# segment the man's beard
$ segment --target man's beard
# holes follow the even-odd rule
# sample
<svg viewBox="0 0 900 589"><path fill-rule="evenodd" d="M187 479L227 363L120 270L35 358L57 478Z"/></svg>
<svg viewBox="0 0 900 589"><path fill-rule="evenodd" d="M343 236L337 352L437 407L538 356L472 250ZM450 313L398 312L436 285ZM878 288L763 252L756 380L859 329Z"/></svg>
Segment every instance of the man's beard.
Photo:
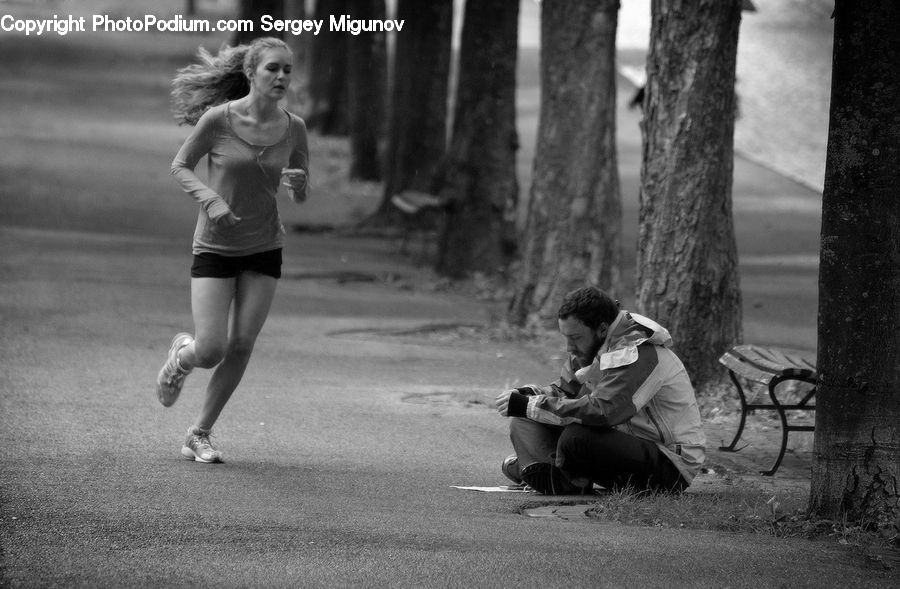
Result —
<svg viewBox="0 0 900 589"><path fill-rule="evenodd" d="M603 341L594 334L592 337L592 342L588 350L587 354L575 353L573 355L581 367L592 365L594 359L602 346Z"/></svg>

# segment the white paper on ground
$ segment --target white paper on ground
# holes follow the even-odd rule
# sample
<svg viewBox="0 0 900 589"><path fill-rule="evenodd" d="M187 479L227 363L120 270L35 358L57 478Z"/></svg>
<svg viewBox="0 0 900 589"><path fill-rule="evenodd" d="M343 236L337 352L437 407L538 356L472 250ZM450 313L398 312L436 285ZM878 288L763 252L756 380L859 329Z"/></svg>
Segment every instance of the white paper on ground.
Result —
<svg viewBox="0 0 900 589"><path fill-rule="evenodd" d="M534 493L534 490L524 485L503 485L501 486L450 486L453 488L464 490L469 490L483 492L504 492L527 493Z"/></svg>

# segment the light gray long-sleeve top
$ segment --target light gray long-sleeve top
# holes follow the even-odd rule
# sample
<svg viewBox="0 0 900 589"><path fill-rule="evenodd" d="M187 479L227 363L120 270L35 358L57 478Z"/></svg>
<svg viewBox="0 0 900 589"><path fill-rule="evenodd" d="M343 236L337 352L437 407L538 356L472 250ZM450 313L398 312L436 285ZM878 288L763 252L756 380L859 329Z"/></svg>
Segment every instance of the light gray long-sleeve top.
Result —
<svg viewBox="0 0 900 589"><path fill-rule="evenodd" d="M211 108L202 116L174 159L170 170L185 191L201 204L193 241L193 254L208 252L229 256L243 256L283 247L285 233L278 211L276 197L283 168L300 168L308 172L308 144L306 126L302 119L285 111L289 121L283 136L273 145L254 145L241 138L232 127L228 103ZM241 221L230 227L217 224L214 220L229 209ZM206 185L195 173L196 165L204 156L208 156L208 177Z"/></svg>

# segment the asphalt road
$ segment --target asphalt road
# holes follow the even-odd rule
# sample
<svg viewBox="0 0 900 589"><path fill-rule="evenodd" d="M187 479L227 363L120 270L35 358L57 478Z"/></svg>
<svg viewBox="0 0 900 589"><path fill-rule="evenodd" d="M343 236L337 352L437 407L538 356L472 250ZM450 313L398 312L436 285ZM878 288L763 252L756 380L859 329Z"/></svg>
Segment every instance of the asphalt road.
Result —
<svg viewBox="0 0 900 589"><path fill-rule="evenodd" d="M182 244L160 239L4 227L0 232L3 281L0 291L2 315L2 478L3 580L7 586L485 586L703 586L889 586L884 574L833 544L719 533L629 527L586 521L530 518L520 513L538 497L461 491L452 485L502 485L498 464L508 449L504 422L488 405L498 388L545 377L546 365L518 345L387 333L435 323L485 321L488 307L449 295L409 291L381 282L338 283L335 272L415 272L396 261L391 244L369 240L290 235L287 274L245 379L215 431L227 463L207 466L183 460L178 453L182 435L198 405L205 380L201 372L189 377L183 398L170 410L156 403L153 382L172 332L189 326L188 292Z"/></svg>

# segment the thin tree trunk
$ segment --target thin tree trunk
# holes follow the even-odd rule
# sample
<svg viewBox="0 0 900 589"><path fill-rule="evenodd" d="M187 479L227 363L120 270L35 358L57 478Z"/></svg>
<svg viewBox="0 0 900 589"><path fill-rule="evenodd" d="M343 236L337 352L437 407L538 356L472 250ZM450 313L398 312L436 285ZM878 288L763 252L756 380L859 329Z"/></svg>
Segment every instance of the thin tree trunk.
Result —
<svg viewBox="0 0 900 589"><path fill-rule="evenodd" d="M348 135L348 103L347 72L348 34L344 32L330 32L327 25L330 15L346 14L349 0L315 0L315 18L326 21L321 32L312 41L312 57L310 65L309 93L311 103L306 121L309 128L317 131L323 135L344 136Z"/></svg>
<svg viewBox="0 0 900 589"><path fill-rule="evenodd" d="M557 308L565 293L589 283L615 294L620 289L621 237L621 201L615 141L616 90L615 43L619 4L618 0L543 1L541 17L541 53L542 99L534 171L526 222L524 250L518 283L508 314L509 321L516 325L555 324Z"/></svg>
<svg viewBox="0 0 900 589"><path fill-rule="evenodd" d="M309 98L310 59L313 34L306 32L299 35L288 34L284 39L293 52L294 63L290 93L288 100L288 108L294 112L303 116L308 117ZM305 0L284 0L285 19L300 20L307 18Z"/></svg>
<svg viewBox="0 0 900 589"><path fill-rule="evenodd" d="M350 177L363 180L376 181L381 179L381 161L379 155L379 142L385 114L386 66L386 39L384 31L351 36L348 40L348 79L349 123L351 150ZM349 13L353 19L385 19L385 0L349 0Z"/></svg>
<svg viewBox="0 0 900 589"><path fill-rule="evenodd" d="M732 211L733 152L736 53L742 0L652 0L651 46L647 62L648 85L642 128L645 140L641 179L637 309L659 321L672 332L678 352L694 382L701 385L722 377L717 358L742 337L741 306Z"/></svg>
<svg viewBox="0 0 900 589"><path fill-rule="evenodd" d="M385 166L384 191L380 212L390 210L390 198L406 188L433 193L446 147L447 103L448 94L453 10L453 0L397 0L397 19L405 21L404 30L396 36L392 90L389 108L389 127Z"/></svg>
<svg viewBox="0 0 900 589"><path fill-rule="evenodd" d="M896 538L900 530L900 317L900 134L900 7L896 0L874 0L864 3L847 0L838 0L835 7L834 52L830 119L823 204L819 298L818 381L815 444L810 503L811 510L825 518L863 523Z"/></svg>
<svg viewBox="0 0 900 589"><path fill-rule="evenodd" d="M437 272L453 277L463 277L473 272L493 273L506 266L505 245L514 241L514 223L518 189L515 164L517 146L515 97L519 0L480 0L466 3L461 45L458 86L452 140L445 168L445 183L440 193L451 202L446 220L437 262Z"/></svg>
<svg viewBox="0 0 900 589"><path fill-rule="evenodd" d="M291 49L295 58L294 70L305 68L308 61L313 37L313 33L305 31L298 35L290 34L286 35L284 39ZM283 0L284 4L284 18L291 20L303 20L307 18L306 8L304 0Z"/></svg>

